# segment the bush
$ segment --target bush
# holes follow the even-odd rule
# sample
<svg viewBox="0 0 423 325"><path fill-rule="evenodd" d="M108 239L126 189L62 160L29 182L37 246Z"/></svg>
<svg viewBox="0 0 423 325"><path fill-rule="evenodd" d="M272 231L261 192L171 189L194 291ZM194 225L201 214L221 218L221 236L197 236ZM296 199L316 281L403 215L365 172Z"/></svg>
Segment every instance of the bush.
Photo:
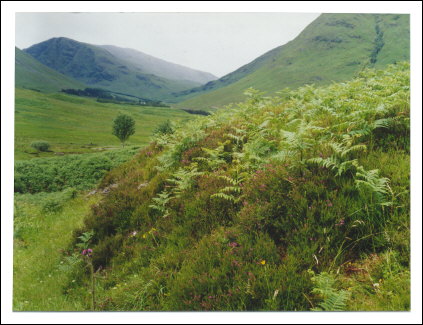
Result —
<svg viewBox="0 0 423 325"><path fill-rule="evenodd" d="M46 152L50 148L50 144L46 141L35 141L31 143L31 147L32 147L37 150L41 152Z"/></svg>
<svg viewBox="0 0 423 325"><path fill-rule="evenodd" d="M158 127L154 130L154 134L156 135L173 134L174 132L173 128L172 127L171 122L168 120L166 120L166 121L157 126Z"/></svg>
<svg viewBox="0 0 423 325"><path fill-rule="evenodd" d="M74 187L78 190L84 190L94 187L107 171L116 166L128 160L138 151L136 147L126 149L100 153L76 155L69 155L60 157L42 158L15 162L14 191L21 193L56 192L70 187Z"/></svg>

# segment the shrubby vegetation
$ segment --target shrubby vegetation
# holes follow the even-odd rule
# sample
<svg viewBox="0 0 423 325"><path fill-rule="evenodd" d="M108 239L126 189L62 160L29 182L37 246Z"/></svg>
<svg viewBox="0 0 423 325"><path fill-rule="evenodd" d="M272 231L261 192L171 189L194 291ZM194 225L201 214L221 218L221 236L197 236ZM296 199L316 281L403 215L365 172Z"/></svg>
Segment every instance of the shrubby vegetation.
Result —
<svg viewBox="0 0 423 325"><path fill-rule="evenodd" d="M44 164L37 158L17 167L15 183L26 192L66 189L58 193L16 194L15 207L16 280L23 285L15 289L14 306L15 310L221 310L410 310L409 237L410 224L409 163L409 64L398 64L383 71L367 70L352 81L323 88L308 86L270 98L252 89L247 91L248 100L187 124L172 127L173 132L158 132L152 143L132 159L107 172L98 185L99 189L110 188L108 194L74 198L75 188L93 186L103 174L90 179L103 163L96 160L89 164L81 155L79 164L70 156ZM81 240L90 234L90 260L81 258ZM30 244L39 241L52 252L48 260ZM64 234L49 244L45 238L51 227ZM70 239L71 222L78 226ZM67 249L60 255L56 249L66 245ZM48 285L48 291L34 290Z"/></svg>
<svg viewBox="0 0 423 325"><path fill-rule="evenodd" d="M43 151L44 152L49 150L50 146L50 144L46 141L35 141L31 143L31 147L39 151Z"/></svg>
<svg viewBox="0 0 423 325"><path fill-rule="evenodd" d="M139 149L139 147L132 147L127 149L108 151L109 152L78 155L72 155L50 158L40 158L29 160L15 162L14 187L15 192L22 193L55 192L64 190L71 187L80 190L84 190L94 187L104 175L107 171L130 159Z"/></svg>
<svg viewBox="0 0 423 325"><path fill-rule="evenodd" d="M74 233L74 241L68 253L73 254L81 234L92 231L92 263L97 273L97 309L106 310L409 310L409 64L400 64L383 71L367 70L351 81L322 88L307 86L278 97L266 97L251 88L246 94L250 98L242 104L234 105L175 129L174 133L161 133L132 160L109 172L99 186L118 184L99 204L93 206L82 227ZM87 301L90 278L76 267L71 271L82 277L77 284L69 283L65 292L76 300L82 295Z"/></svg>

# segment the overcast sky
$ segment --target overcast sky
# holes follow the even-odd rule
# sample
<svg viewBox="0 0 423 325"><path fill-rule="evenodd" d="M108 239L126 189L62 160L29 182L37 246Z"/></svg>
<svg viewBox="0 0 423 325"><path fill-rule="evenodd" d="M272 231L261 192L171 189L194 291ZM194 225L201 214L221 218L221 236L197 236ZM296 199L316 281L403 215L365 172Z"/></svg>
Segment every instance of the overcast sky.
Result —
<svg viewBox="0 0 423 325"><path fill-rule="evenodd" d="M168 61L211 73L219 77L233 71L268 51L293 39L311 22L318 17L319 13L16 13L16 46L22 49L54 37L67 37L83 42L101 45L113 45L135 49L145 53Z"/></svg>

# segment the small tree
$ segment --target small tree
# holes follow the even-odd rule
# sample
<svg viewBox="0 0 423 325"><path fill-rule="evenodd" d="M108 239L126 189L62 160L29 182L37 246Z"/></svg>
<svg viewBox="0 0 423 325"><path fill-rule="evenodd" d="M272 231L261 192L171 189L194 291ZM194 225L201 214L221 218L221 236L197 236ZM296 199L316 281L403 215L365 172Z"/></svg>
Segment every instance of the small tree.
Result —
<svg viewBox="0 0 423 325"><path fill-rule="evenodd" d="M127 115L121 113L115 118L113 126L113 135L114 135L119 138L119 139L121 141L123 148L126 141L129 137L135 133L135 122L133 118Z"/></svg>

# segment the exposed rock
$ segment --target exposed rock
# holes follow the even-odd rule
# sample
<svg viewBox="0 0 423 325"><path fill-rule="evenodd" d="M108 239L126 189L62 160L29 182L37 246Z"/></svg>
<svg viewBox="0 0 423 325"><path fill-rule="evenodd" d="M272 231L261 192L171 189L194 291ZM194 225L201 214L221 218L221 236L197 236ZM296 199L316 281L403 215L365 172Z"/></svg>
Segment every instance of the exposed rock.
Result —
<svg viewBox="0 0 423 325"><path fill-rule="evenodd" d="M143 183L139 184L137 188L138 190L142 188L147 186L148 184L148 182Z"/></svg>
<svg viewBox="0 0 423 325"><path fill-rule="evenodd" d="M91 191L86 195L87 197L93 195L97 193L97 190L93 190Z"/></svg>

